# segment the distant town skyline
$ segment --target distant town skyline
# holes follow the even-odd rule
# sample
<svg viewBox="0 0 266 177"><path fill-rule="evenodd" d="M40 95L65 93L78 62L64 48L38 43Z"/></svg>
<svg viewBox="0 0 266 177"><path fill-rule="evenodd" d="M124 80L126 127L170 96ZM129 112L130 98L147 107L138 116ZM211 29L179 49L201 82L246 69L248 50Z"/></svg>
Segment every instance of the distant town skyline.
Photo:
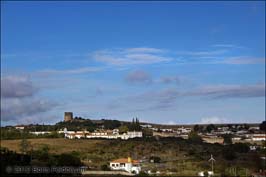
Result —
<svg viewBox="0 0 266 177"><path fill-rule="evenodd" d="M49 124L64 120L64 112L73 112L75 116L97 119L113 119L131 121L133 117L138 117L141 122L168 124L231 123L259 123L265 120L265 1L205 2L90 2L32 2L1 2L1 125L7 125L37 123L45 123Z"/></svg>

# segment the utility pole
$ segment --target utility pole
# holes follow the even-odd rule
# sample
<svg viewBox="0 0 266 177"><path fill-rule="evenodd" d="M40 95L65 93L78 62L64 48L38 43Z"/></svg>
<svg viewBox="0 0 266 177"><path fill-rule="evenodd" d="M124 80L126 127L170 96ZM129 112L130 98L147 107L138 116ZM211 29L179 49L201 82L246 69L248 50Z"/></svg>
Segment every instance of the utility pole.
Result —
<svg viewBox="0 0 266 177"><path fill-rule="evenodd" d="M215 162L215 158L214 160L212 153L211 156L211 158L207 161L211 162L212 167L212 171L214 174L214 172L213 169L214 171L213 166L213 162Z"/></svg>

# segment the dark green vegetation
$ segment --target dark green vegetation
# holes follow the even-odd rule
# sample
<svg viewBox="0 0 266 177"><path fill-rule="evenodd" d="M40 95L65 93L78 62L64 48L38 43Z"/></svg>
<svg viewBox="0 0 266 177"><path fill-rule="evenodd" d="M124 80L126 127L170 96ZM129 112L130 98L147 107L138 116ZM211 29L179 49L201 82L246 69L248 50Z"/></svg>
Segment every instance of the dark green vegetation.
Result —
<svg viewBox="0 0 266 177"><path fill-rule="evenodd" d="M34 170L35 167L43 167L51 169L54 167L60 167L69 166L73 168L78 168L83 165L80 159L71 153L65 153L57 155L58 154L50 154L48 146L44 145L43 147L38 150L31 150L21 154L13 151L8 150L7 148L0 148L1 156L1 175L10 176L52 176L50 175L57 176L79 176L81 172L71 173L66 172L62 173L58 171L54 171L39 173ZM16 170L23 166L23 170L19 171ZM25 141L21 144L28 144L27 140L23 140Z"/></svg>
<svg viewBox="0 0 266 177"><path fill-rule="evenodd" d="M21 139L25 137L28 138L61 138L65 136L62 134L58 134L57 131L53 131L49 134L38 135L30 134L28 129L21 131L23 130L18 130L14 128L1 128L1 138L2 140L7 139L5 140L12 139Z"/></svg>

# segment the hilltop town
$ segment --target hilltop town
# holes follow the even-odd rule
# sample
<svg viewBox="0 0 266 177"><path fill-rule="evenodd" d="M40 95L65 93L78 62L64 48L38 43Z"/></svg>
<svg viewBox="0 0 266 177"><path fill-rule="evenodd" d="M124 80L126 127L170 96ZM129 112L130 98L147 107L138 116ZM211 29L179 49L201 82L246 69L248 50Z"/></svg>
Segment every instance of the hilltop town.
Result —
<svg viewBox="0 0 266 177"><path fill-rule="evenodd" d="M242 123L234 124L212 124L198 125L200 124L192 125L163 125L157 124L141 123L137 118L133 118L132 122L127 122L115 120L92 120L79 117L74 118L72 112L65 112L64 117L64 121L56 124L54 126L50 125L18 125L13 127L18 130L27 130L29 134L40 136L50 135L55 133L59 134L68 139L100 138L107 139L119 139L126 140L132 138L141 138L145 136L162 137L179 137L187 139L192 132L196 132L206 143L218 143L223 144L226 137L230 136L231 140L234 142L259 143L266 140L265 132L263 130L264 124L255 123L251 124ZM11 127L5 127L8 128L13 128Z"/></svg>

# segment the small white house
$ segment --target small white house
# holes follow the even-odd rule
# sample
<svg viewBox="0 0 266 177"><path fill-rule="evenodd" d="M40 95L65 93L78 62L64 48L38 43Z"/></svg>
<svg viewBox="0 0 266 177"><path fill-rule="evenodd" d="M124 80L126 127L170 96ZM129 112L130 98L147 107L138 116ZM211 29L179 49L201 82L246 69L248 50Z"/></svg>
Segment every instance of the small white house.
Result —
<svg viewBox="0 0 266 177"><path fill-rule="evenodd" d="M130 173L139 174L141 170L140 162L137 160L133 160L129 157L127 158L123 158L114 160L110 162L110 166L111 170L119 170L126 171Z"/></svg>
<svg viewBox="0 0 266 177"><path fill-rule="evenodd" d="M140 137L141 138L143 136L142 131L128 131L127 134L129 137L129 138L133 138Z"/></svg>
<svg viewBox="0 0 266 177"><path fill-rule="evenodd" d="M16 127L15 125L15 129L22 130L24 130L25 127L21 125L17 125Z"/></svg>
<svg viewBox="0 0 266 177"><path fill-rule="evenodd" d="M144 124L139 126L142 126L140 127L147 128L152 128L152 125L148 124Z"/></svg>
<svg viewBox="0 0 266 177"><path fill-rule="evenodd" d="M50 134L52 132L48 131L36 131L34 132L30 132L28 133L32 134L39 136L38 135Z"/></svg>
<svg viewBox="0 0 266 177"><path fill-rule="evenodd" d="M80 139L85 137L85 134L83 133L78 133L74 132L74 134L72 131L71 133L67 133L66 132L65 137L71 139L76 139L74 138Z"/></svg>

